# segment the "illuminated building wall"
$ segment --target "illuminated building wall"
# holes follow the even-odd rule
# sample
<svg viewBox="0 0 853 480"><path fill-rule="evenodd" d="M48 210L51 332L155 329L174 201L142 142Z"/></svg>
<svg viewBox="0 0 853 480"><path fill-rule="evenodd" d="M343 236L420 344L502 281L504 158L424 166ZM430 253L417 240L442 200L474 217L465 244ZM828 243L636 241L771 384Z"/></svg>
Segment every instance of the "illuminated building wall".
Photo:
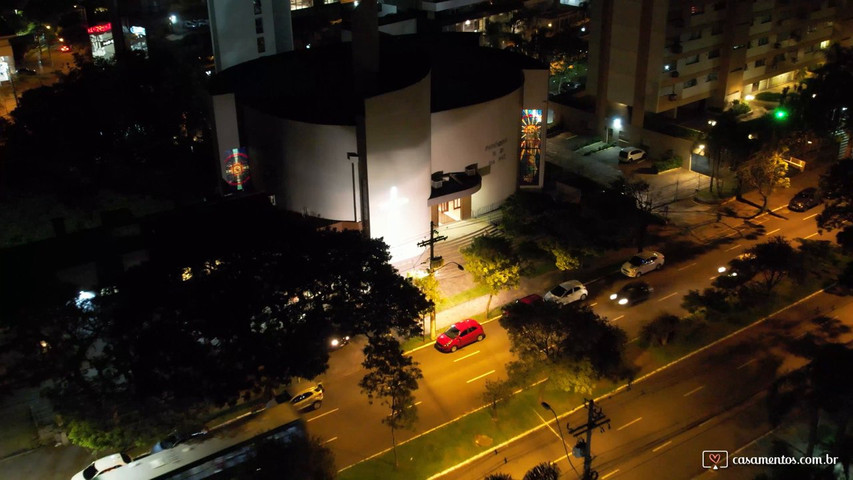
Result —
<svg viewBox="0 0 853 480"><path fill-rule="evenodd" d="M476 216L495 209L508 197L516 191L517 171L517 157L519 133L518 118L515 113L521 110L523 92L519 89L507 95L484 103L433 113L432 118L432 171L457 172L464 171L466 165L477 163L483 179L481 190L472 196L472 215Z"/></svg>
<svg viewBox="0 0 853 480"><path fill-rule="evenodd" d="M366 99L365 106L371 236L375 238L382 237L390 247L393 258L409 258L417 255L423 250L415 244L429 234L430 215L427 200L431 194L430 95L430 75L420 81L402 89Z"/></svg>
<svg viewBox="0 0 853 480"><path fill-rule="evenodd" d="M290 12L292 3L288 0L208 0L208 7L210 26L215 58L216 70L221 71L235 65L269 55L293 50L293 42Z"/></svg>

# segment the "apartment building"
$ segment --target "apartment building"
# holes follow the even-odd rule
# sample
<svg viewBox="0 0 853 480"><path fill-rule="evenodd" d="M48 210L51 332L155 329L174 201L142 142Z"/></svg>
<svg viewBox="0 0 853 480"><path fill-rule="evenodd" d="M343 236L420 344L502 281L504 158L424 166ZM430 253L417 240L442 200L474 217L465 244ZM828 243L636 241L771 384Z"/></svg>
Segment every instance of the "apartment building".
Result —
<svg viewBox="0 0 853 480"><path fill-rule="evenodd" d="M596 112L602 126L613 113L623 114L633 127L642 127L645 112L664 113L676 116L679 107L708 107L725 108L736 100L784 85L795 85L811 69L824 61L823 51L832 43L851 44L851 20L853 16L853 0L599 0L590 4L591 25L589 71L587 92L597 97Z"/></svg>

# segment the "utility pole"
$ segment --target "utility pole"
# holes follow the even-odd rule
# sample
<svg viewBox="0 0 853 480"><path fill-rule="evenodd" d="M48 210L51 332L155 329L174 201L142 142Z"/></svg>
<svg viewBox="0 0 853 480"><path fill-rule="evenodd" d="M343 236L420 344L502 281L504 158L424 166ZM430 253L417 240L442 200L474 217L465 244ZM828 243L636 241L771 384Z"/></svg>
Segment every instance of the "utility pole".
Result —
<svg viewBox="0 0 853 480"><path fill-rule="evenodd" d="M602 409L595 404L593 399L585 400L586 406L588 413L588 418L586 423L578 427L572 428L567 423L567 429L569 433L576 437L580 437L585 434L587 439L579 438L573 450L573 454L577 457L584 457L584 470L582 480L594 480L598 479L599 475L597 471L592 470L591 465L592 460L591 449L592 431L598 427L603 434L605 424L610 430L610 420L603 413Z"/></svg>
<svg viewBox="0 0 853 480"><path fill-rule="evenodd" d="M417 246L422 247L429 246L430 252L428 271L428 276L433 276L436 270L441 267L440 263L443 258L434 256L434 247L435 243L448 239L446 235L436 235L439 233L435 228L434 222L430 221L430 236L429 240L425 240L418 243ZM435 341L436 338L436 311L434 305L430 312L430 338Z"/></svg>

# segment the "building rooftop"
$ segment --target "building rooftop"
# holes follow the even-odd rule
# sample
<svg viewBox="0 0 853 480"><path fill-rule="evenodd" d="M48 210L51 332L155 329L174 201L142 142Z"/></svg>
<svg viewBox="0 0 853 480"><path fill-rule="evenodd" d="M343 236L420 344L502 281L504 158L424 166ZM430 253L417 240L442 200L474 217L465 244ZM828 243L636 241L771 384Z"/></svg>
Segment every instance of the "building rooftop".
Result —
<svg viewBox="0 0 853 480"><path fill-rule="evenodd" d="M402 89L431 74L431 110L437 112L480 103L509 94L523 84L523 69L548 69L547 65L517 53L477 46L479 35L453 33L436 35L382 36L380 43L380 69L371 96ZM232 67L216 75L212 81L211 92L215 94L234 92L239 102L278 117L313 123L341 125L354 125L356 115L363 107L355 92L350 42L306 50L301 50L264 57Z"/></svg>

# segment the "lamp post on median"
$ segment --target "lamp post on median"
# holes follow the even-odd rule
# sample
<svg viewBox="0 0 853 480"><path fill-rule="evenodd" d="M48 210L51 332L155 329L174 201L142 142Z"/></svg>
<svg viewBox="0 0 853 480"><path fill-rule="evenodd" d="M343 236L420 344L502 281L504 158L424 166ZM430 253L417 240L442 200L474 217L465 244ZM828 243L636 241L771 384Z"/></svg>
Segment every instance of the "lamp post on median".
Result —
<svg viewBox="0 0 853 480"><path fill-rule="evenodd" d="M570 458L562 431L556 412L553 409L546 401L539 402L543 408L547 410L551 411L554 416L558 429L561 440L567 460L572 468L575 472L579 479L580 478L580 474L574 466Z"/></svg>

